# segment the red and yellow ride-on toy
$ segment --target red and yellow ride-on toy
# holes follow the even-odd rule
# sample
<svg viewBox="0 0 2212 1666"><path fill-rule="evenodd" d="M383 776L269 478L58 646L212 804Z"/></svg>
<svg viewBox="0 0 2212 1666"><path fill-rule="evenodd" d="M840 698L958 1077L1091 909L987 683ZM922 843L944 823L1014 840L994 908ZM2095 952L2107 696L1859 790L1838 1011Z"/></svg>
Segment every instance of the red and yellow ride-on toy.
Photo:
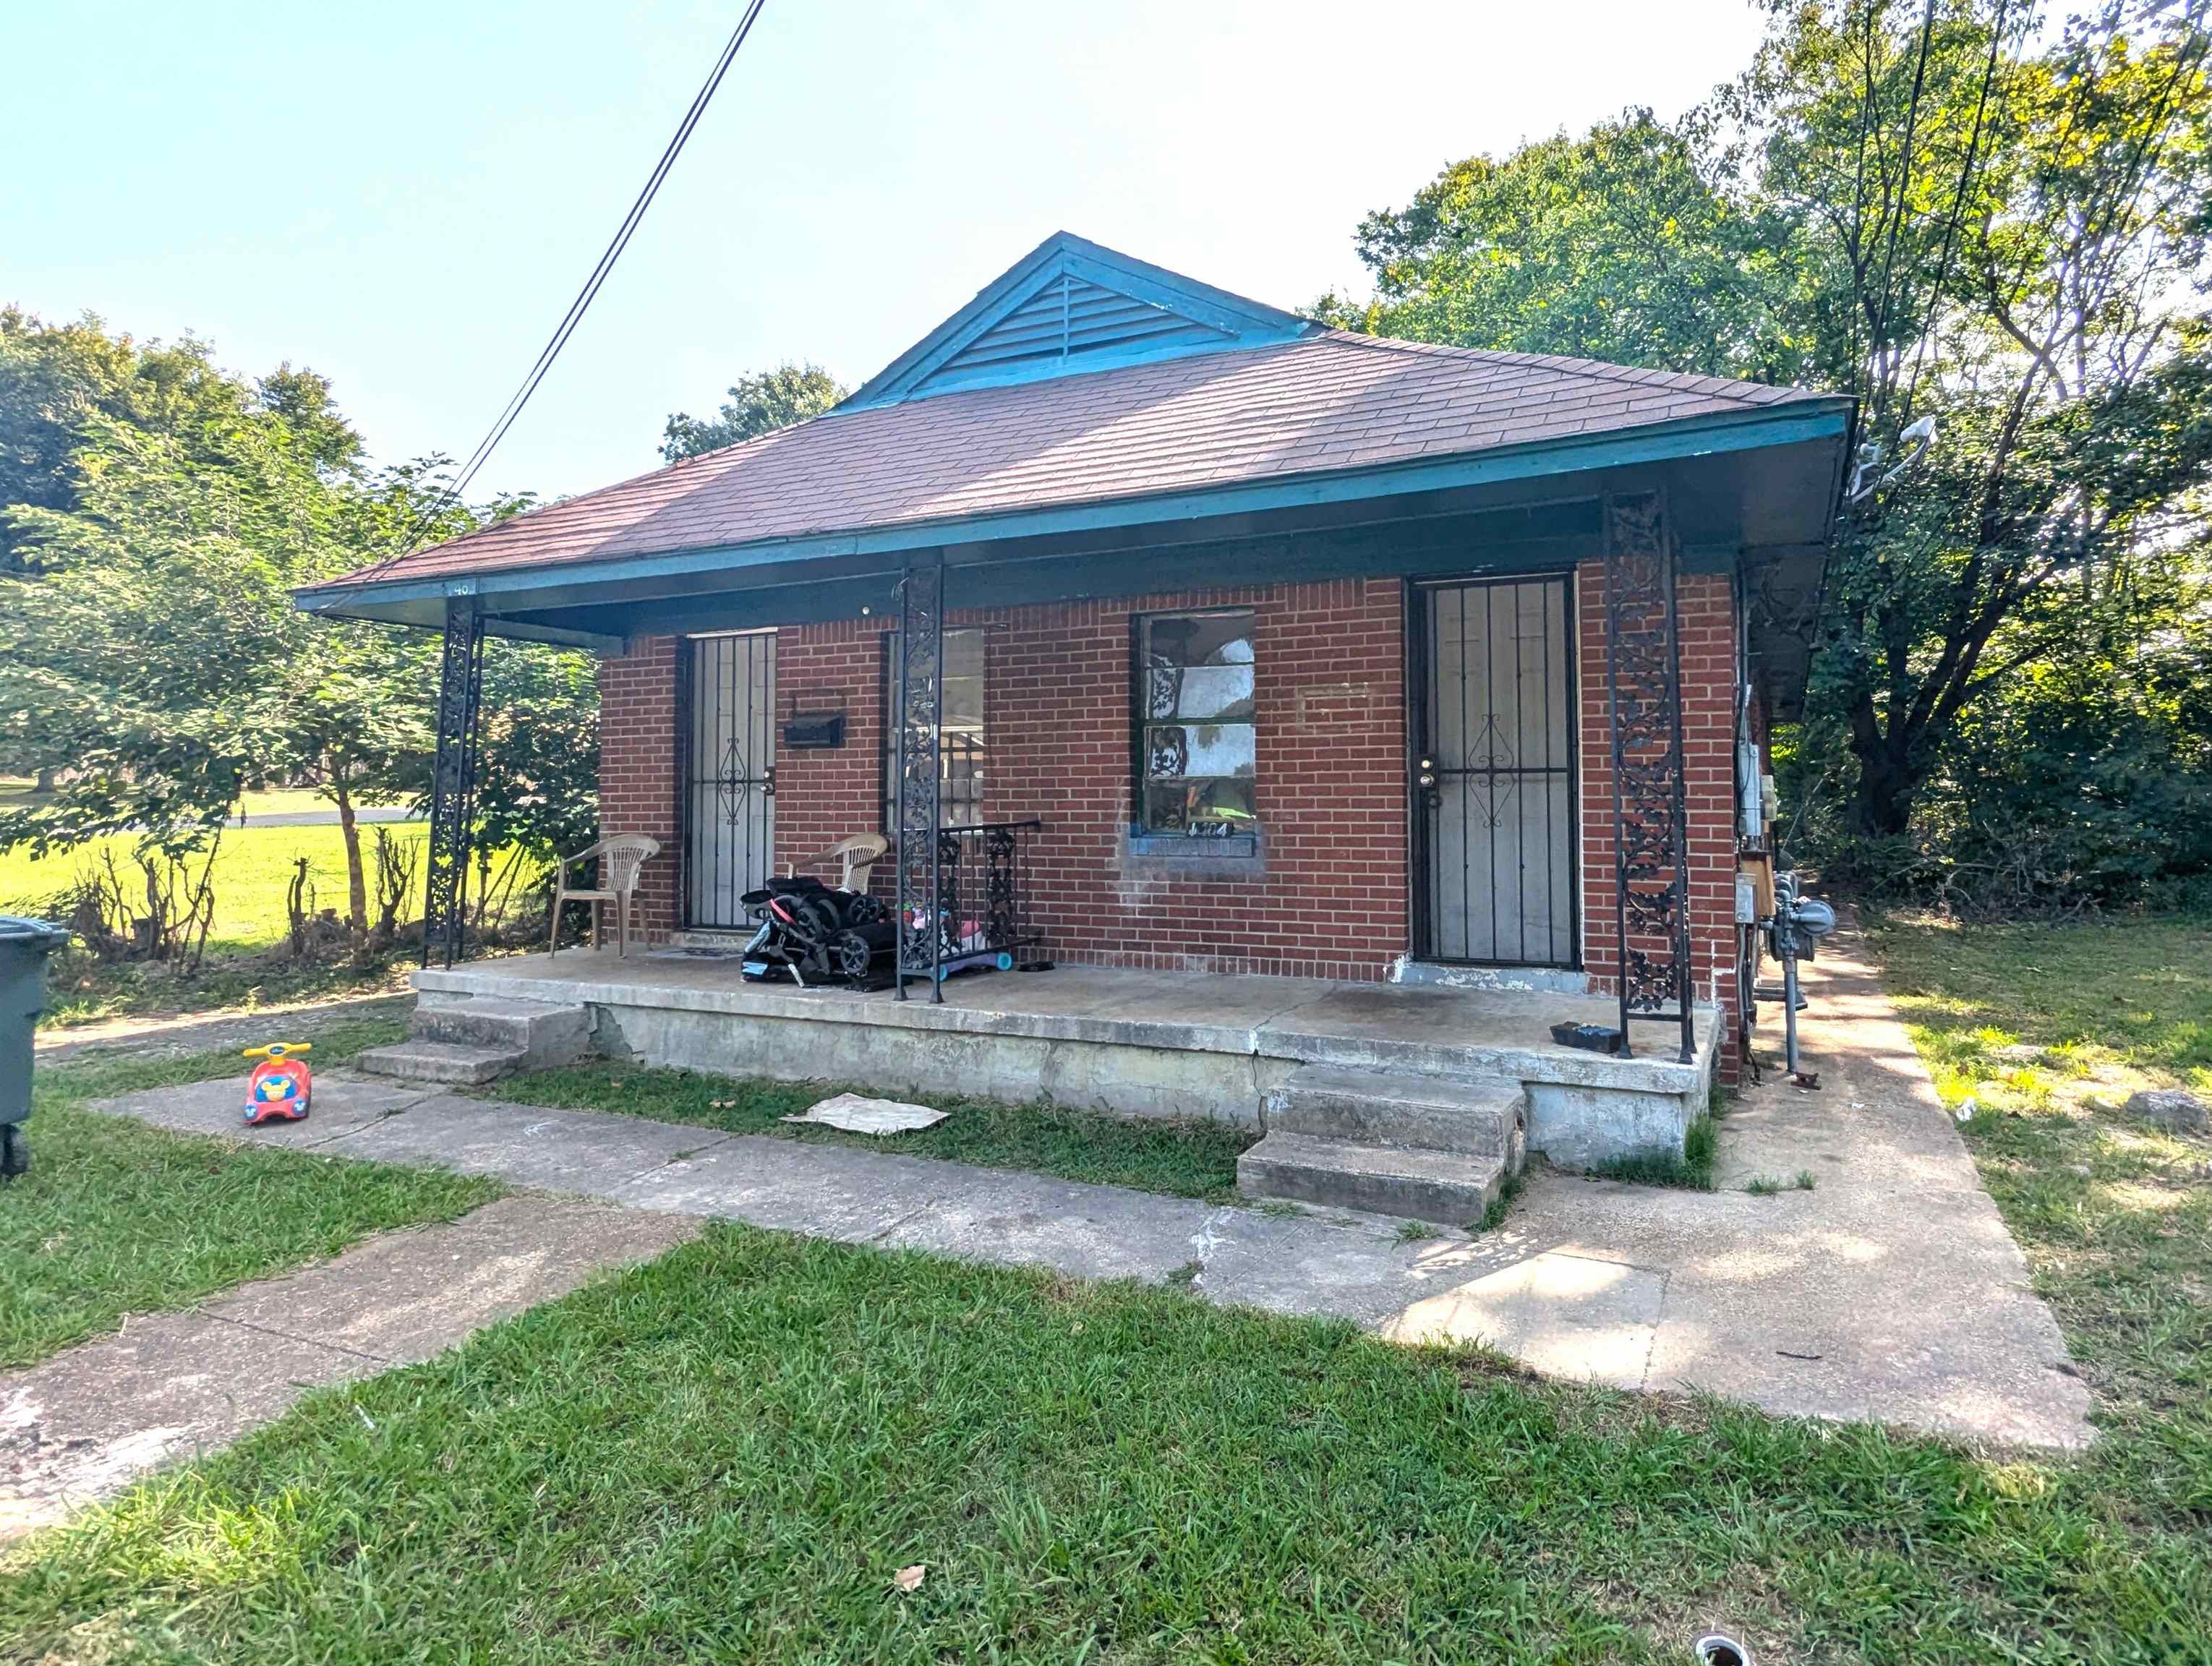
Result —
<svg viewBox="0 0 2212 1666"><path fill-rule="evenodd" d="M242 1056L259 1060L251 1075L242 1120L249 1125L269 1122L304 1120L309 1115L312 1096L312 1076L306 1061L295 1056L311 1050L312 1043L277 1043L244 1050Z"/></svg>

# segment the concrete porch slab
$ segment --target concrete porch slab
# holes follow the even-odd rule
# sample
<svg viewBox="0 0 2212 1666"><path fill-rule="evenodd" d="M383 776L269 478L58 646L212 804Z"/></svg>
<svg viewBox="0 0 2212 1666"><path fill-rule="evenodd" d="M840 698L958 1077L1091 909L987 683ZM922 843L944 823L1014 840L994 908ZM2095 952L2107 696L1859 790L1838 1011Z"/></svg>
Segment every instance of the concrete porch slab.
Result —
<svg viewBox="0 0 2212 1666"><path fill-rule="evenodd" d="M1130 1116L1202 1116L1258 1124L1265 1092L1304 1064L1521 1081L1530 1086L1531 1146L1577 1164L1672 1144L1705 1105L1723 1033L1717 1012L1698 1009L1697 1060L1682 1064L1657 1025L1639 1029L1638 1057L1620 1059L1557 1045L1548 1033L1553 1022L1613 1022L1618 1010L1608 1000L1563 991L1430 986L1070 966L1037 974L998 973L950 980L941 1005L915 985L910 997L745 982L735 961L665 951L620 955L606 950L519 957L416 974L427 995L469 994L586 1004L601 1046L659 1065L793 1079L865 1079L878 1091L962 1092L1016 1101L1041 1097Z"/></svg>

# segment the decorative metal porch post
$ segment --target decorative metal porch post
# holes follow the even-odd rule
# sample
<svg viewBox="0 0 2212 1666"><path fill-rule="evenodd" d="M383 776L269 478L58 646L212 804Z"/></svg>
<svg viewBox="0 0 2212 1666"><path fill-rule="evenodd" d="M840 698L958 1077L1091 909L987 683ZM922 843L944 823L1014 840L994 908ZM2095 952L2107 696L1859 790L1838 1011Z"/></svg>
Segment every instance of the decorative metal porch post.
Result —
<svg viewBox="0 0 2212 1666"><path fill-rule="evenodd" d="M444 965L451 967L462 951L465 923L465 896L477 756L477 719L481 693L484 621L474 596L447 597L441 674L428 853L425 881L425 911L422 964L428 966L434 952L441 951Z"/></svg>
<svg viewBox="0 0 2212 1666"><path fill-rule="evenodd" d="M908 976L928 976L934 1001L942 1001L941 964L945 940L941 913L940 760L942 742L942 685L943 568L940 562L909 568L899 581L900 635L898 644L898 759L896 811L897 837L897 1000L905 1000Z"/></svg>
<svg viewBox="0 0 2212 1666"><path fill-rule="evenodd" d="M1604 590L1616 878L1616 924L1623 1051L1633 1051L1629 1032L1634 1018L1657 1018L1679 1023L1682 1062L1694 1059L1687 882L1687 842L1674 541L1661 492L1610 496L1606 501Z"/></svg>

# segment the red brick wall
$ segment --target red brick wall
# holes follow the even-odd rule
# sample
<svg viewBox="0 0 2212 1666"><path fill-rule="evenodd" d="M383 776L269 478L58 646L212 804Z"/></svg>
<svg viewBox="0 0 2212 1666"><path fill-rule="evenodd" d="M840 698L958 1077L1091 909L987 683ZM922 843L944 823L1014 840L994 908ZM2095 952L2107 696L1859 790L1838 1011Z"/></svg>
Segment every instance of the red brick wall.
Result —
<svg viewBox="0 0 2212 1666"><path fill-rule="evenodd" d="M1735 627L1732 585L1726 575L1683 574L1678 586L1689 860L1689 898L1694 990L1699 1001L1716 1001L1730 1023L1721 1062L1724 1078L1735 1079L1734 1030L1736 975L1734 887L1736 867L1733 757ZM1579 569L1577 591L1582 714L1581 760L1585 965L1593 989L1617 991L1620 962L1615 919L1612 787L1602 566L1593 562ZM1667 945L1638 940L1638 945L1661 952Z"/></svg>
<svg viewBox="0 0 2212 1666"><path fill-rule="evenodd" d="M1036 816L1046 824L1030 866L1030 913L1059 960L1084 964L1381 979L1404 947L1407 905L1401 587L1396 581L1345 581L953 613L947 624L988 628L987 814L998 820ZM1131 813L1129 633L1133 612L1246 605L1255 611L1258 799L1264 857L1248 877L1195 879L1173 874L1168 859L1127 859L1122 844ZM778 679L785 710L798 690L846 690L847 745L839 751L779 757L776 848L780 866L878 824L880 793L879 618L785 629L779 641Z"/></svg>
<svg viewBox="0 0 2212 1666"><path fill-rule="evenodd" d="M1379 979L1406 946L1407 890L1401 584L1394 580L1342 581L956 613L951 625L988 627L989 815L1045 820L1031 871L1033 914L1058 958L1070 963ZM1251 605L1257 634L1258 773L1265 872L1245 879L1189 879L1122 853L1129 813L1129 618L1134 611ZM880 633L890 622L878 617L784 629L778 643L778 713L842 706L848 717L843 747L778 757L775 849L779 868L880 824ZM1733 605L1726 576L1686 575L1680 591L1692 865L1692 922L1698 996L1734 1012ZM647 867L641 895L646 927L657 936L676 926L679 860L673 639L654 638L602 665L602 829L659 837L665 854ZM1593 562L1579 573L1583 951L1594 988L1612 989L1616 975L1601 569Z"/></svg>
<svg viewBox="0 0 2212 1666"><path fill-rule="evenodd" d="M854 834L884 830L881 824L882 764L881 636L888 621L872 617L784 629L778 634L776 670L779 720L794 711L844 710L848 719L842 748L798 751L777 746L774 859L779 873ZM874 889L888 897L893 892L892 870L888 860L876 869ZM826 867L814 871L834 885L837 873Z"/></svg>
<svg viewBox="0 0 2212 1666"><path fill-rule="evenodd" d="M641 833L658 840L662 849L641 869L632 929L641 925L648 939L661 939L678 924L677 889L681 869L676 714L678 639L657 636L632 642L623 657L600 661L597 673L601 705L600 828L602 836Z"/></svg>

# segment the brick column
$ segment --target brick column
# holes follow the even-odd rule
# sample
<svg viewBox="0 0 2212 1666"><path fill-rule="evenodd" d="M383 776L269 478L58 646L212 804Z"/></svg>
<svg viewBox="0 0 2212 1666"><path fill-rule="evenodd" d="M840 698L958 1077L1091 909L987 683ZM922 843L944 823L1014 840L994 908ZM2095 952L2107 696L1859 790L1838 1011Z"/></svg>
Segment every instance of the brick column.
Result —
<svg viewBox="0 0 2212 1666"><path fill-rule="evenodd" d="M682 860L677 728L678 638L665 635L632 641L623 657L602 660L597 668L600 702L600 836L639 833L658 840L662 849L641 869L631 925L649 941L663 941L681 921L677 891Z"/></svg>

